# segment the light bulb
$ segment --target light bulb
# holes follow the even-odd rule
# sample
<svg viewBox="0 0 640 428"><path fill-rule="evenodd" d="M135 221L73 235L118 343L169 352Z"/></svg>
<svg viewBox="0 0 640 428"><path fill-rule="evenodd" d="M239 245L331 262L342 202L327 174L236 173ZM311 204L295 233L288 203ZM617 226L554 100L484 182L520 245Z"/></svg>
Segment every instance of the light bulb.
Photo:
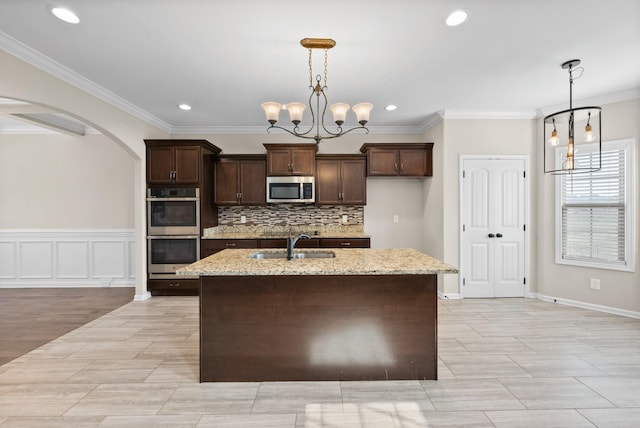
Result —
<svg viewBox="0 0 640 428"><path fill-rule="evenodd" d="M585 128L585 133L584 138L585 142L591 142L595 139L593 134L591 125L588 122Z"/></svg>
<svg viewBox="0 0 640 428"><path fill-rule="evenodd" d="M557 136L557 131L554 129L551 134L551 136L549 140L548 141L551 146L557 146L559 143L559 139Z"/></svg>

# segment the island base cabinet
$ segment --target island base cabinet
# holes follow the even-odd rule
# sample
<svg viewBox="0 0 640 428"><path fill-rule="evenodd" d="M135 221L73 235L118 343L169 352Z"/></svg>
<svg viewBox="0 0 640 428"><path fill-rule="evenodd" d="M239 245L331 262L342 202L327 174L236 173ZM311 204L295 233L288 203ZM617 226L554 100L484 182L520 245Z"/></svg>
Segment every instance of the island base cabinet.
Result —
<svg viewBox="0 0 640 428"><path fill-rule="evenodd" d="M221 381L396 380L437 380L437 321L436 274L428 275L338 275L201 276L200 281L200 382Z"/></svg>

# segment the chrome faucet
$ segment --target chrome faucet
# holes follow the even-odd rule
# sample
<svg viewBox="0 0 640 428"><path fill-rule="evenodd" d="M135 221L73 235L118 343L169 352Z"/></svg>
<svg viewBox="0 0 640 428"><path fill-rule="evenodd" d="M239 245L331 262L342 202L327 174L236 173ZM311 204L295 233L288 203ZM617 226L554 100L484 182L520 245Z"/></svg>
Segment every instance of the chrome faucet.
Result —
<svg viewBox="0 0 640 428"><path fill-rule="evenodd" d="M304 233L300 234L294 238L290 237L287 238L287 260L293 260L294 247L298 240L302 238L306 239L310 239L312 238L308 235Z"/></svg>

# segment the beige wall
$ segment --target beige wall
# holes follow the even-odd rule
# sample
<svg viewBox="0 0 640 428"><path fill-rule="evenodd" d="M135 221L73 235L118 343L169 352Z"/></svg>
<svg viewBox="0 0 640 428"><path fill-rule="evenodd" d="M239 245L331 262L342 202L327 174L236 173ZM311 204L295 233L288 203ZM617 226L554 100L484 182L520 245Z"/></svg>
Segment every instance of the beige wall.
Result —
<svg viewBox="0 0 640 428"><path fill-rule="evenodd" d="M444 121L444 137L442 161L443 168L442 175L444 181L443 200L443 227L444 237L443 260L459 267L459 178L460 174L459 161L461 155L525 155L529 157L529 171L536 171L536 164L532 161L533 145L535 134L535 121L524 119L453 119ZM458 275L444 275L444 294L459 292ZM535 186L530 184L529 199L531 204L535 204ZM536 261L532 258L533 250L527 256L529 266L533 266ZM535 217L528 211L529 225L535 224ZM528 284L535 284L535 279L531 268Z"/></svg>
<svg viewBox="0 0 640 428"><path fill-rule="evenodd" d="M0 229L105 229L134 229L134 224L134 160L130 153L103 135L72 136L48 135L0 135Z"/></svg>
<svg viewBox="0 0 640 428"><path fill-rule="evenodd" d="M133 179L129 186L133 189L133 198L130 203L133 208L135 231L135 256L136 298L144 298L146 294L146 275L145 190L146 185L145 172L145 147L143 142L145 138L169 138L167 133L95 97L80 89L20 60L3 50L0 50L0 64L2 64L2 79L0 79L0 97L20 100L51 108L83 121L101 132L116 144L129 153L134 161Z"/></svg>
<svg viewBox="0 0 640 428"><path fill-rule="evenodd" d="M635 150L635 182L634 197L636 208L635 216L636 272L632 273L601 269L595 269L555 264L555 201L554 176L537 174L540 193L536 212L540 220L535 239L539 242L537 267L538 275L538 293L544 296L564 299L640 312L640 225L638 212L640 197L640 99L602 105L602 140L607 141L634 138L636 143ZM601 290L591 290L590 285L590 278L601 279Z"/></svg>

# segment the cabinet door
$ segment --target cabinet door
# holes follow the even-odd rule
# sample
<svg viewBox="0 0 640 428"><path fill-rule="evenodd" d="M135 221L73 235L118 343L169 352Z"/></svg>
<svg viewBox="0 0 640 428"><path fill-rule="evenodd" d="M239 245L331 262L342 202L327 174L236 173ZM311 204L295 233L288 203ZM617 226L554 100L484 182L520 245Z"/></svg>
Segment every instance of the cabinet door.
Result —
<svg viewBox="0 0 640 428"><path fill-rule="evenodd" d="M292 150L290 155L291 165L291 175L312 176L315 174L315 147L314 150Z"/></svg>
<svg viewBox="0 0 640 428"><path fill-rule="evenodd" d="M362 160L342 160L341 175L342 193L341 204L366 205L366 162L363 158Z"/></svg>
<svg viewBox="0 0 640 428"><path fill-rule="evenodd" d="M404 176L427 176L427 158L425 150L399 150L399 160L400 166L399 171L399 175Z"/></svg>
<svg viewBox="0 0 640 428"><path fill-rule="evenodd" d="M169 146L163 147L149 147L147 151L147 180L148 184L167 184L172 183L173 159L174 161L173 148Z"/></svg>
<svg viewBox="0 0 640 428"><path fill-rule="evenodd" d="M272 149L267 152L268 175L273 176L288 176L291 172L290 168L291 168L290 149Z"/></svg>
<svg viewBox="0 0 640 428"><path fill-rule="evenodd" d="M243 205L255 205L266 204L266 161L255 160L257 161L240 161L240 191L241 195L240 202Z"/></svg>
<svg viewBox="0 0 640 428"><path fill-rule="evenodd" d="M196 146L190 146L182 147L176 146L174 149L175 162L174 160L174 172L175 170L174 181L177 184L198 184L200 181L200 147Z"/></svg>
<svg viewBox="0 0 640 428"><path fill-rule="evenodd" d="M340 204L341 202L340 198L342 191L340 183L341 160L317 160L316 201L317 204Z"/></svg>
<svg viewBox="0 0 640 428"><path fill-rule="evenodd" d="M215 192L214 201L216 205L237 205L239 202L239 161L221 161L215 164Z"/></svg>
<svg viewBox="0 0 640 428"><path fill-rule="evenodd" d="M398 150L376 149L371 149L368 158L368 176L394 176L398 175Z"/></svg>

